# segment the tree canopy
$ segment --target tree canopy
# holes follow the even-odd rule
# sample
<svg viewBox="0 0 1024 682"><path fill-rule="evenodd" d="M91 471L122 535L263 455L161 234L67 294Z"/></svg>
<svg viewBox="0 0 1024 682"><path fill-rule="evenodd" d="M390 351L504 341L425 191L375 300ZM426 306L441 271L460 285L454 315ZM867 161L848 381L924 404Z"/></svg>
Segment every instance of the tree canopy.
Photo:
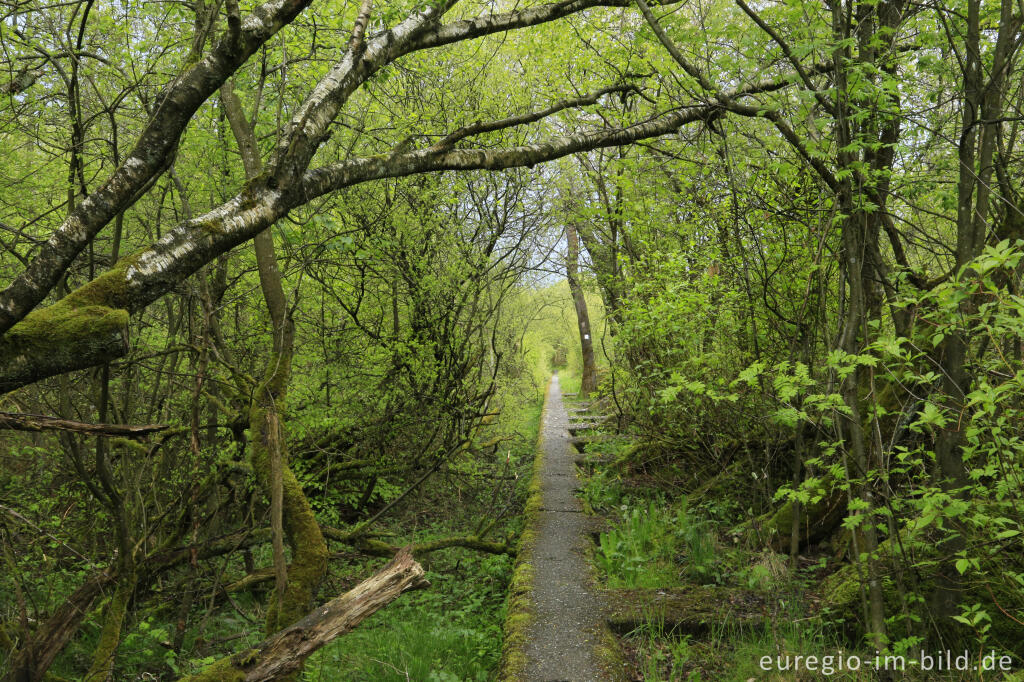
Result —
<svg viewBox="0 0 1024 682"><path fill-rule="evenodd" d="M1024 222L1020 197L1023 9L1011 0L666 1L630 0L347 2L200 0L159 2L7 1L0 11L0 429L0 538L6 566L0 608L4 680L43 679L53 665L89 680L118 679L119 649L167 589L185 595L166 646L175 656L158 674L213 679L254 669L231 649L195 645L196 629L253 585L274 584L258 612L266 642L274 642L322 602L340 553L391 557L400 546L389 518L422 556L452 548L501 557L513 554L532 444L525 433L551 367L568 366L634 447L619 463L634 472L668 466L677 499L725 473L742 473L720 521L768 532L756 541L794 558L824 540L845 546L858 589L856 636L885 651L932 641L1013 644L1024 599L1020 546L1022 300L1019 293ZM415 510L452 513L433 538L416 537ZM279 674L299 676L305 653Z"/></svg>

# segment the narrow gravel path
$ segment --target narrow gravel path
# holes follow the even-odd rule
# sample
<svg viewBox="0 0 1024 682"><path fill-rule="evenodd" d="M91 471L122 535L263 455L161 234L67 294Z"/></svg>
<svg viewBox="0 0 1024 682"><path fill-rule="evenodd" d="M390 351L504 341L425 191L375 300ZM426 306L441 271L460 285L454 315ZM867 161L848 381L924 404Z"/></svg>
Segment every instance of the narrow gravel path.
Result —
<svg viewBox="0 0 1024 682"><path fill-rule="evenodd" d="M578 482L567 429L569 421L556 374L550 385L543 427L542 507L537 522L538 533L534 554L533 602L535 618L531 625L526 650L528 662L526 680L530 682L588 682L606 679L596 651L601 623L601 605L588 584L590 568L586 553L590 525L575 495Z"/></svg>

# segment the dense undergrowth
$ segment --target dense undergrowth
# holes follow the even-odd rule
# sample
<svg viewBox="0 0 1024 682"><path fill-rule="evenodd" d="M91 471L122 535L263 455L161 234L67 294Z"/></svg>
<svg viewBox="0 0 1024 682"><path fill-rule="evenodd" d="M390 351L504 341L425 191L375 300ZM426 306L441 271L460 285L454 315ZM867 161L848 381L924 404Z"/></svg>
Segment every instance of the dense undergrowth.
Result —
<svg viewBox="0 0 1024 682"><path fill-rule="evenodd" d="M405 595L385 611L375 615L350 634L333 642L310 657L301 679L311 682L400 680L475 681L491 679L501 653L506 588L511 575L512 555L490 555L457 548L439 551L422 559L431 586ZM145 619L131 622L123 642L117 668L120 680L169 679L196 672L216 659L219 650L260 642L263 590L240 592L218 601L215 587L208 602L195 605L200 612L184 635L182 650L191 653L188 657L176 656L169 646L175 625L175 601L165 601L166 608L151 610ZM413 544L460 533L478 523L480 514L495 512L468 495L463 505L451 505L452 486L465 488L468 493L480 483L460 476L423 487L414 500L388 524L388 533ZM515 537L522 523L518 515L527 478L518 474L530 469L542 404L538 397L505 415L504 429L513 436L503 454L510 464L504 471L515 486L500 524L492 532L496 537ZM326 595L340 594L381 566L384 559L367 559L354 552L341 552L332 560L329 575L321 592ZM90 622L52 669L57 678L72 679L94 649L99 635L98 625ZM244 574L244 566L228 564L224 569L225 577ZM252 553L256 565L271 561L265 548Z"/></svg>
<svg viewBox="0 0 1024 682"><path fill-rule="evenodd" d="M431 587L408 594L386 611L375 615L351 634L330 644L310 659L304 679L310 682L345 680L360 682L423 680L430 682L481 682L492 679L502 651L507 586L510 580L514 557L510 555L489 556L463 550L443 552L424 563ZM513 475L523 483L517 491L517 505L522 504L540 422L542 398L526 404L520 413L509 415L518 437L507 455L517 462ZM522 519L517 515L518 505L498 530L496 534L514 538L521 529ZM417 525L423 522L423 511L418 511L403 519L403 523ZM450 521L421 538L450 533ZM478 510L461 509L463 524ZM354 567L367 574L365 563Z"/></svg>
<svg viewBox="0 0 1024 682"><path fill-rule="evenodd" d="M432 586L427 590L407 595L385 613L377 614L348 636L335 641L313 656L306 667L304 679L313 682L344 680L359 682L422 680L436 682L482 682L491 679L501 653L505 592L510 576L511 558L507 556L485 557L469 554L458 556L453 552L439 561L432 561L427 574Z"/></svg>
<svg viewBox="0 0 1024 682"><path fill-rule="evenodd" d="M833 345L821 323L845 324L836 309L815 298L783 298L775 308L778 281L760 280L764 296L753 296L736 269L724 275L711 258L701 273L669 243L651 253L619 305L614 350L593 407L610 416L610 440L590 445L595 464L582 498L612 522L594 550L609 589L663 589L700 594L709 585L760 596L764 614L740 622L726 611L712 617L711 633L691 634L686 646L662 636L657 612L638 629L633 650L647 653L638 664L659 667L662 678L685 679L693 672L705 679L814 678L822 670L754 670L751 653L823 657L843 651L867 661L878 655L900 658L908 667L888 676L957 679L1003 676L1024 667L1024 516L1019 502L1024 491L1022 328L1024 305L1019 293L1024 242L1003 241L985 246L976 257L928 291L906 290L858 329L856 352ZM805 278L807 291L824 296L817 267L767 251L734 260L738 264L755 261ZM928 668L936 653L948 651L968 670ZM949 365L950 344L962 343L969 353L960 367ZM885 671L870 672L833 670L832 675L885 679ZM778 322L795 320L821 304L804 325Z"/></svg>
<svg viewBox="0 0 1024 682"><path fill-rule="evenodd" d="M652 682L707 681L747 682L751 680L884 679L1015 679L1001 671L921 670L920 660L926 649L902 646L879 653L864 637L858 618L835 581L850 568L840 544L825 542L807 547L795 559L770 549L750 521L749 486L729 471L697 489L690 489L687 471L663 463L643 464L643 453L627 439L616 437L587 447L591 457L612 455L612 463L591 469L579 494L588 510L607 519L607 528L598 535L592 555L601 583L616 604L621 599L633 600L634 626L622 634L621 643L630 662L633 679ZM972 667L993 651L1019 662L1018 640L988 634L986 627L968 647ZM680 600L643 601L651 594L679 596ZM890 674L870 669L872 665L885 667L885 656L892 656ZM675 486L690 493L667 494ZM797 669L796 654L804 659L803 669ZM817 661L808 670L807 656Z"/></svg>

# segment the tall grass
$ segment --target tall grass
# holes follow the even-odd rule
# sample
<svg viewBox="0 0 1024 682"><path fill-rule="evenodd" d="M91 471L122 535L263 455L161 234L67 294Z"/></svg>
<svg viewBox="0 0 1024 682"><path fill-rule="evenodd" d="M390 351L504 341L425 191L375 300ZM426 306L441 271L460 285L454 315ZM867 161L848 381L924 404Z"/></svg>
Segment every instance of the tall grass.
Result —
<svg viewBox="0 0 1024 682"><path fill-rule="evenodd" d="M645 682L675 682L679 680L700 680L699 675L687 674L686 669L693 656L691 648L691 639L689 635L678 636L665 631L664 614L657 611L645 613L643 624L626 636L632 641L638 656L640 668Z"/></svg>
<svg viewBox="0 0 1024 682"><path fill-rule="evenodd" d="M581 377L578 371L568 368L563 368L559 370L559 383L561 392L573 394L578 393L581 383Z"/></svg>
<svg viewBox="0 0 1024 682"><path fill-rule="evenodd" d="M599 537L599 549L594 557L599 569L606 573L610 587L641 588L669 587L679 584L683 575L702 581L713 579L716 556L714 537L708 526L694 517L688 510L684 500L675 513L654 501L649 501L646 507L622 507L621 521Z"/></svg>
<svg viewBox="0 0 1024 682"><path fill-rule="evenodd" d="M476 682L490 679L501 654L504 589L511 564L506 556L478 557L464 556L467 571L475 574L479 583L469 587L460 579L444 574L428 573L432 586L424 591L405 595L367 620L351 633L332 642L309 659L303 678L306 682L397 682L411 680L430 682ZM488 581L488 574L497 579Z"/></svg>
<svg viewBox="0 0 1024 682"><path fill-rule="evenodd" d="M818 661L833 661L841 652L846 657L852 652L844 651L836 636L827 634L820 619L801 617L801 611L794 609L791 613L777 614L763 629L743 632L725 626L714 638L712 645L726 653L722 672L715 678L724 682L746 682L751 678L769 680L868 680L877 678L870 669L853 672L833 669L826 677L818 672L774 669L774 659L770 670L766 670L760 665L763 656L790 655L816 656Z"/></svg>

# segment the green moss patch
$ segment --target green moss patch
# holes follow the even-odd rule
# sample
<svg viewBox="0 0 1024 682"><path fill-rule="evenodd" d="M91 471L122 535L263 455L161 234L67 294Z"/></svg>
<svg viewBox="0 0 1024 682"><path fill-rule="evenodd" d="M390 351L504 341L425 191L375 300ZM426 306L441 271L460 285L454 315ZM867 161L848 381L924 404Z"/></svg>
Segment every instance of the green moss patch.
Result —
<svg viewBox="0 0 1024 682"><path fill-rule="evenodd" d="M645 589L646 588L606 590L605 597L610 609L607 619L610 629L619 634L627 634L652 621L662 624L665 633L679 635L704 636L714 627L726 624L737 625L759 625L763 623L766 604L764 596L750 591L714 586L694 586L679 590Z"/></svg>
<svg viewBox="0 0 1024 682"><path fill-rule="evenodd" d="M497 680L510 682L522 679L527 665L526 649L529 629L534 617L531 597L534 579L533 554L536 543L538 518L542 506L543 426L548 408L547 400L541 413L535 447L535 455L524 513L524 528L519 539L516 561L507 599L507 613L503 628L504 634L504 643ZM544 394L550 391L550 379Z"/></svg>

